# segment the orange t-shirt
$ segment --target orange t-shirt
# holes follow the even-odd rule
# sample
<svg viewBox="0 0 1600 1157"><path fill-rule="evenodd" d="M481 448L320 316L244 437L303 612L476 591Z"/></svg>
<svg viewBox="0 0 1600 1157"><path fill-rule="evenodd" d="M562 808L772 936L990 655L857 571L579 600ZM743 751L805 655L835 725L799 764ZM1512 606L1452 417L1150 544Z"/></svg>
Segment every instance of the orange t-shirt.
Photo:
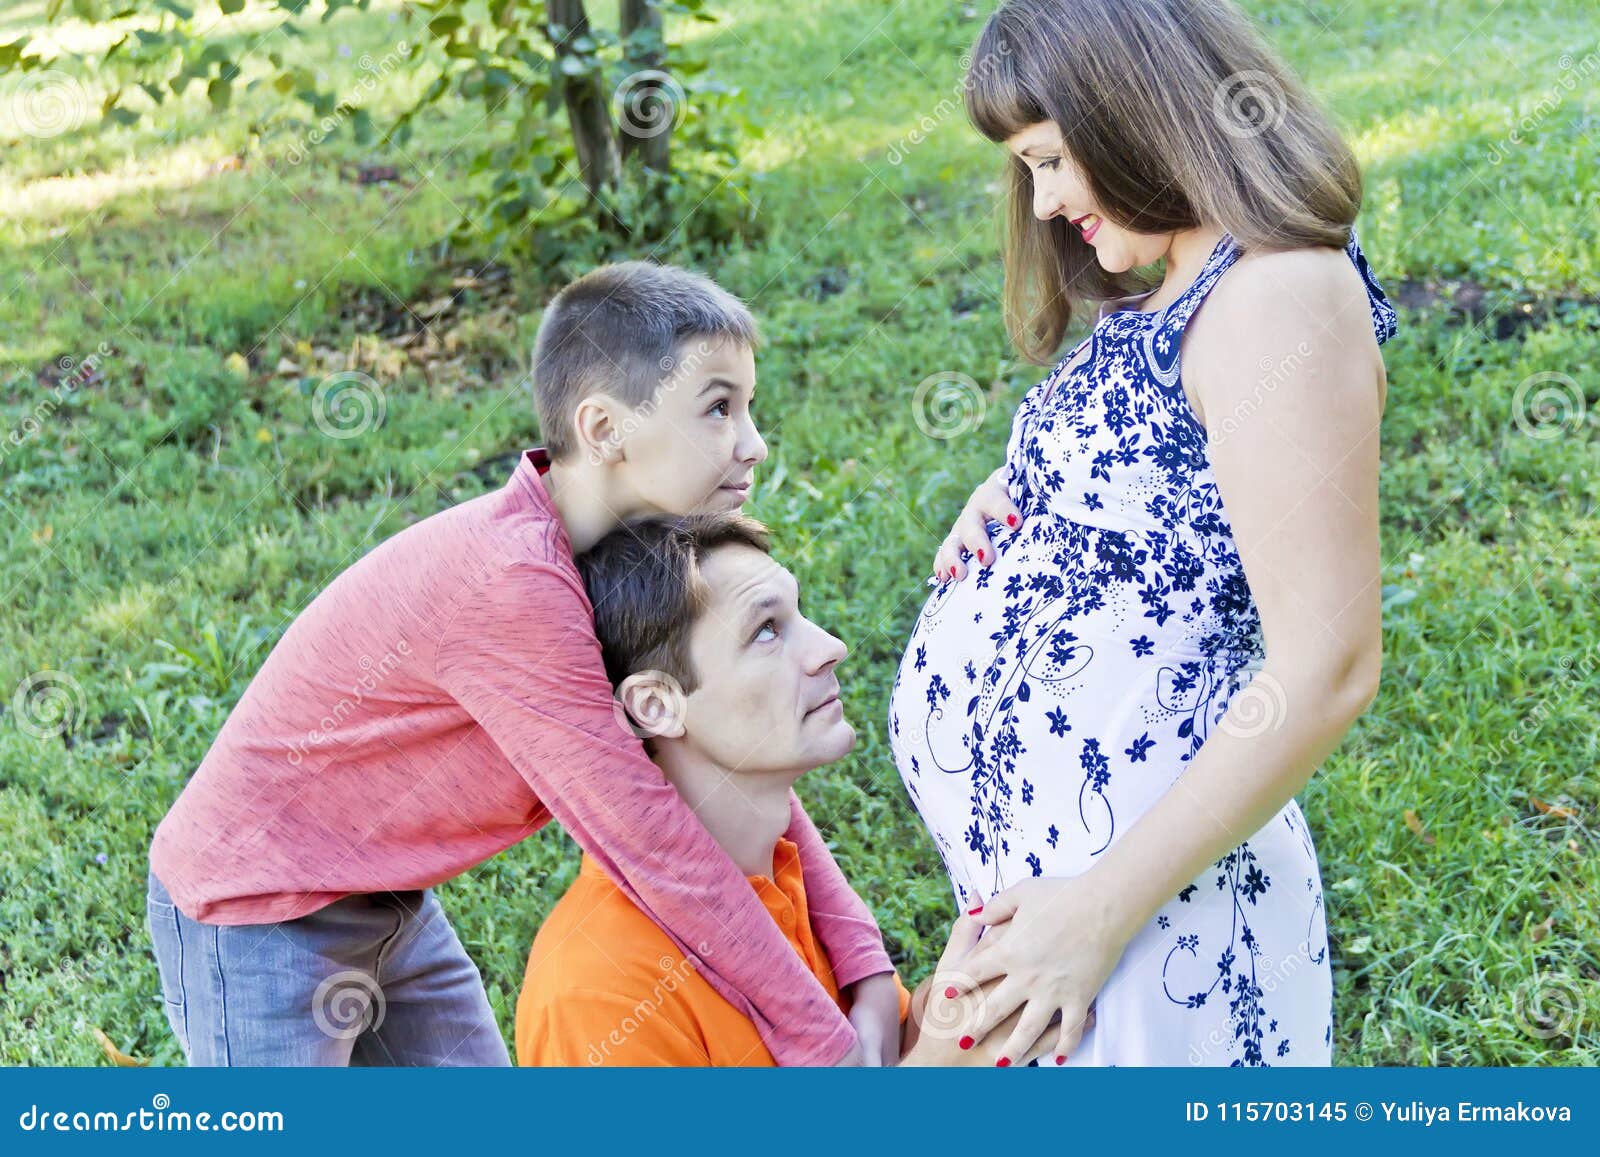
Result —
<svg viewBox="0 0 1600 1157"><path fill-rule="evenodd" d="M576 880L554 907L535 937L516 1009L515 1042L519 1066L771 1066L775 1063L753 1024L721 997L658 927L617 887L595 860L585 854ZM780 837L774 852L774 878L749 876L750 883L796 952L843 1011L849 1012L827 956L812 927L796 844ZM902 1023L909 1007L909 995L897 978ZM698 955L713 960L715 948L703 948Z"/></svg>

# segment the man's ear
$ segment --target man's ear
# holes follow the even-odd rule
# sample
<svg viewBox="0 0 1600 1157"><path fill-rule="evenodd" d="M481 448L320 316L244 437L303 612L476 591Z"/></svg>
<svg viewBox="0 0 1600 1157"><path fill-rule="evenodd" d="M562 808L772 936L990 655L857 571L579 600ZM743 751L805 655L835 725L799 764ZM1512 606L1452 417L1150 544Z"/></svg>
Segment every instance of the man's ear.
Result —
<svg viewBox="0 0 1600 1157"><path fill-rule="evenodd" d="M575 444L583 455L596 465L613 464L625 460L625 451L621 437L624 427L622 405L617 399L603 393L595 393L584 396L577 404L572 416Z"/></svg>
<svg viewBox="0 0 1600 1157"><path fill-rule="evenodd" d="M631 727L640 738L680 738L685 732L687 697L677 679L665 672L653 670L630 674L617 689L617 696Z"/></svg>

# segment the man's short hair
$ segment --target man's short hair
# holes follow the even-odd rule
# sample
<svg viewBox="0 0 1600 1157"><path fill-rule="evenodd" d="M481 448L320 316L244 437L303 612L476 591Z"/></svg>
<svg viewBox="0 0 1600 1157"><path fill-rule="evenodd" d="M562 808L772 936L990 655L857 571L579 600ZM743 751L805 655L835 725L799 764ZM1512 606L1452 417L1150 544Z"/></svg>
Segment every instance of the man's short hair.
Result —
<svg viewBox="0 0 1600 1157"><path fill-rule="evenodd" d="M761 339L754 317L739 299L704 275L682 268L643 260L615 263L597 268L566 286L547 306L535 342L533 369L535 402L542 439L553 461L571 453L576 439L572 419L578 401L593 391L609 395L635 408L653 400L664 378L695 354L683 349L697 338L696 349L727 338L754 349Z"/></svg>
<svg viewBox="0 0 1600 1157"><path fill-rule="evenodd" d="M700 685L690 657L690 632L707 607L709 592L699 565L712 550L729 545L744 545L769 553L769 532L761 522L732 510L724 513L680 516L653 516L628 523L607 535L577 560L590 599L607 674L615 688L632 673L660 670L675 679L687 694Z"/></svg>

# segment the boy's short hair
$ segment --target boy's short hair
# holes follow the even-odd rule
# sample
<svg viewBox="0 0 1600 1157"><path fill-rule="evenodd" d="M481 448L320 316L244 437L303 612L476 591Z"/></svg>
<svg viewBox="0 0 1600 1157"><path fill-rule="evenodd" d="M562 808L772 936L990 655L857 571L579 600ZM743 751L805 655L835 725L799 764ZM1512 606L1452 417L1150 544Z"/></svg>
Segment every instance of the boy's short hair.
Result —
<svg viewBox="0 0 1600 1157"><path fill-rule="evenodd" d="M700 685L690 657L689 634L707 606L708 589L698 567L711 550L730 545L744 545L769 553L769 531L763 523L740 513L731 511L712 514L650 517L631 522L609 533L577 560L591 602L607 674L615 688L637 671L661 671L672 677L687 694Z"/></svg>
<svg viewBox="0 0 1600 1157"><path fill-rule="evenodd" d="M552 461L568 456L575 443L572 417L578 401L591 392L605 393L635 408L653 400L665 376L679 365L681 347L690 339L731 339L753 349L760 341L756 320L743 302L704 275L679 267L638 260L605 265L584 275L561 290L546 308L535 342L533 372L536 409L543 441Z"/></svg>

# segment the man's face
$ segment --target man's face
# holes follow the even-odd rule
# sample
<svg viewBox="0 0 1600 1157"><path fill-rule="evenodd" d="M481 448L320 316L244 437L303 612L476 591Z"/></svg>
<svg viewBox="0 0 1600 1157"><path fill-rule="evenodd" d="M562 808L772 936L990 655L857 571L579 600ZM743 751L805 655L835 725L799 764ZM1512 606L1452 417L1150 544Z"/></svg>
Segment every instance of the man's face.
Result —
<svg viewBox="0 0 1600 1157"><path fill-rule="evenodd" d="M755 386L754 356L751 348L733 340L690 338L680 345L673 364L662 369L662 383L653 399L637 408L623 411L621 437L624 476L640 504L640 512L676 515L738 510L748 496L756 466L767 457L767 448L750 415Z"/></svg>
<svg viewBox="0 0 1600 1157"><path fill-rule="evenodd" d="M690 655L700 686L686 698L683 735L678 740L734 775L756 775L765 772L804 772L841 758L853 748L856 734L844 715L835 668L848 651L840 640L801 615L797 583L790 573L760 550L744 545L728 545L709 552L700 569L709 588L708 605L691 631Z"/></svg>

